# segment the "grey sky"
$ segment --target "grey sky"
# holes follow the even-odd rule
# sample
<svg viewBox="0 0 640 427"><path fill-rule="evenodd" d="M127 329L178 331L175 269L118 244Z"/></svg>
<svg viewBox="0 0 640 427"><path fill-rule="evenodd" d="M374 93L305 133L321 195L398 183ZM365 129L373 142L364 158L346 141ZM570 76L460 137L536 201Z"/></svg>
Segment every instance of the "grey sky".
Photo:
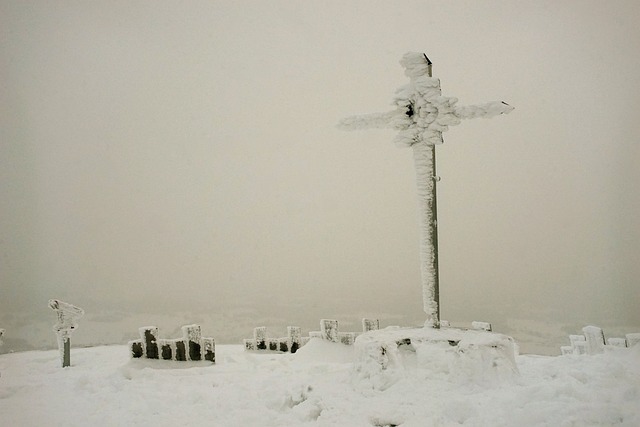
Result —
<svg viewBox="0 0 640 427"><path fill-rule="evenodd" d="M517 108L509 116L464 122L444 134L445 144L438 148L441 297L443 319L466 320L548 315L563 321L640 326L639 148L640 108L638 1L455 1L352 1L304 2L274 1L130 2L0 1L0 311L45 309L48 298L61 298L84 307L114 307L121 300L133 309L245 304L269 311L269 303L295 302L330 308L337 300L351 300L361 310L410 313L418 318L421 311L414 171L410 151L392 146L393 130L342 132L334 126L343 116L388 110L395 89L407 82L398 61L406 51L425 51L431 59L445 95L458 97L462 105L502 99Z"/></svg>

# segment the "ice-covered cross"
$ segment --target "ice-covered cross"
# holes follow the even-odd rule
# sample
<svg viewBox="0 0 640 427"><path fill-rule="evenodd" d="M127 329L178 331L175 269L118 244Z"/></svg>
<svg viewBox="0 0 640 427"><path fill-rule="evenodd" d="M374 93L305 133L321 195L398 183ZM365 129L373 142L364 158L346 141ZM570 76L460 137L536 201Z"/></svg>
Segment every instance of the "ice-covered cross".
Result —
<svg viewBox="0 0 640 427"><path fill-rule="evenodd" d="M77 327L77 320L84 315L84 310L71 304L59 300L51 299L48 304L50 308L56 311L58 318L58 322L53 326L53 330L56 334L58 342L62 364L63 367L70 366L70 337L72 333Z"/></svg>
<svg viewBox="0 0 640 427"><path fill-rule="evenodd" d="M460 124L461 119L483 117L487 118L511 112L514 108L503 102L496 101L474 106L457 106L457 98L441 96L440 80L432 77L432 63L425 54L410 52L404 55L400 62L411 82L397 89L393 104L396 108L388 112L348 117L340 121L339 127L348 130L372 128L391 128L399 131L394 140L398 146L413 148L417 180L420 218L420 244L423 308L427 315L426 326L439 327L440 316L437 229L436 186L435 182L439 179L435 172L435 145L443 143L442 132L448 131L449 126Z"/></svg>

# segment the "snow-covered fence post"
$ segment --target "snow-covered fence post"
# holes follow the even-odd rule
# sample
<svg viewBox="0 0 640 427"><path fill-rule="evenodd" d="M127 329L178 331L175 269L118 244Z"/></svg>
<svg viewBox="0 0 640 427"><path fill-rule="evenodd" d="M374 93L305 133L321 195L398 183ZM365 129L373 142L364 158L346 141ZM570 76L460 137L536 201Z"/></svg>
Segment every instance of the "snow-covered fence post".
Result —
<svg viewBox="0 0 640 427"><path fill-rule="evenodd" d="M418 203L420 218L420 249L423 307L427 317L425 326L439 328L440 316L437 219L436 182L440 180L436 173L435 145L443 143L442 132L448 130L448 126L459 124L462 118L490 117L512 111L514 108L503 102L492 102L480 105L463 107L455 105L458 100L452 97L441 97L440 80L432 77L432 63L425 54L410 52L405 54L400 62L405 69L405 75L410 78L410 83L397 90L394 102L396 109L389 112L349 117L342 120L338 126L345 129L381 128L389 127L400 131L394 140L398 146L412 147L416 172Z"/></svg>
<svg viewBox="0 0 640 427"><path fill-rule="evenodd" d="M57 312L58 321L53 327L54 332L56 333L62 366L62 367L66 367L70 366L70 337L72 333L78 326L76 321L84 315L84 310L71 304L54 299L51 299L48 304L50 308Z"/></svg>

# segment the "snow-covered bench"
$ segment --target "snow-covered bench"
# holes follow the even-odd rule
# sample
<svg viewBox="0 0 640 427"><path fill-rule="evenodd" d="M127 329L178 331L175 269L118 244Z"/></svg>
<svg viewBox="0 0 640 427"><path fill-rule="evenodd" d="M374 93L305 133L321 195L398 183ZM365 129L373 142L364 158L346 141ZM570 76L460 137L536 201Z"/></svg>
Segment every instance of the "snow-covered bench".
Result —
<svg viewBox="0 0 640 427"><path fill-rule="evenodd" d="M212 338L203 338L201 332L201 326L194 324L181 327L183 335L182 339L158 339L158 328L154 326L140 327L139 332L141 339L130 341L129 345L131 357L136 358L161 359L165 360L186 361L196 361L205 360L215 363L215 340Z"/></svg>
<svg viewBox="0 0 640 427"><path fill-rule="evenodd" d="M249 350L253 351L260 350L274 351L295 353L299 348L308 342L309 338L301 336L301 328L296 326L287 326L287 336L279 338L269 338L267 335L267 328L263 326L261 327L254 328L253 339L244 339L244 344L245 350Z"/></svg>
<svg viewBox="0 0 640 427"><path fill-rule="evenodd" d="M300 327L292 326L287 327L287 336L279 338L271 338L267 336L267 328L264 326L254 328L253 338L243 340L244 344L245 350L254 351L274 351L295 353L300 347L304 345L312 338L317 338L347 345L353 345L356 338L360 333L356 332L338 332L338 321L331 319L322 319L320 322L320 331L313 331L309 333L309 337L302 337ZM366 332L379 329L379 321L376 319L370 319L364 318L362 321L363 333Z"/></svg>

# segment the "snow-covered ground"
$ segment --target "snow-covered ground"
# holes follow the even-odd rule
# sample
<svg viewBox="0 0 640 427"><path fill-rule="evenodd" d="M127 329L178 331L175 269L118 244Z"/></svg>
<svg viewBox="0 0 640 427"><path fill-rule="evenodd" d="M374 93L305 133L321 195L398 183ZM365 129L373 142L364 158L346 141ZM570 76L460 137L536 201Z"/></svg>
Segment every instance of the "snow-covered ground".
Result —
<svg viewBox="0 0 640 427"><path fill-rule="evenodd" d="M328 426L493 426L640 426L640 345L627 349L610 348L604 354L589 356L516 356L519 376L499 383L484 383L475 377L452 376L408 363L399 381L383 391L373 389L354 374L355 347L313 339L295 354L283 354L246 352L238 345L217 346L217 364L130 359L127 347L122 345L72 349L72 367L61 369L58 351L53 350L22 352L0 355L0 426L197 426L292 426L305 425Z"/></svg>

